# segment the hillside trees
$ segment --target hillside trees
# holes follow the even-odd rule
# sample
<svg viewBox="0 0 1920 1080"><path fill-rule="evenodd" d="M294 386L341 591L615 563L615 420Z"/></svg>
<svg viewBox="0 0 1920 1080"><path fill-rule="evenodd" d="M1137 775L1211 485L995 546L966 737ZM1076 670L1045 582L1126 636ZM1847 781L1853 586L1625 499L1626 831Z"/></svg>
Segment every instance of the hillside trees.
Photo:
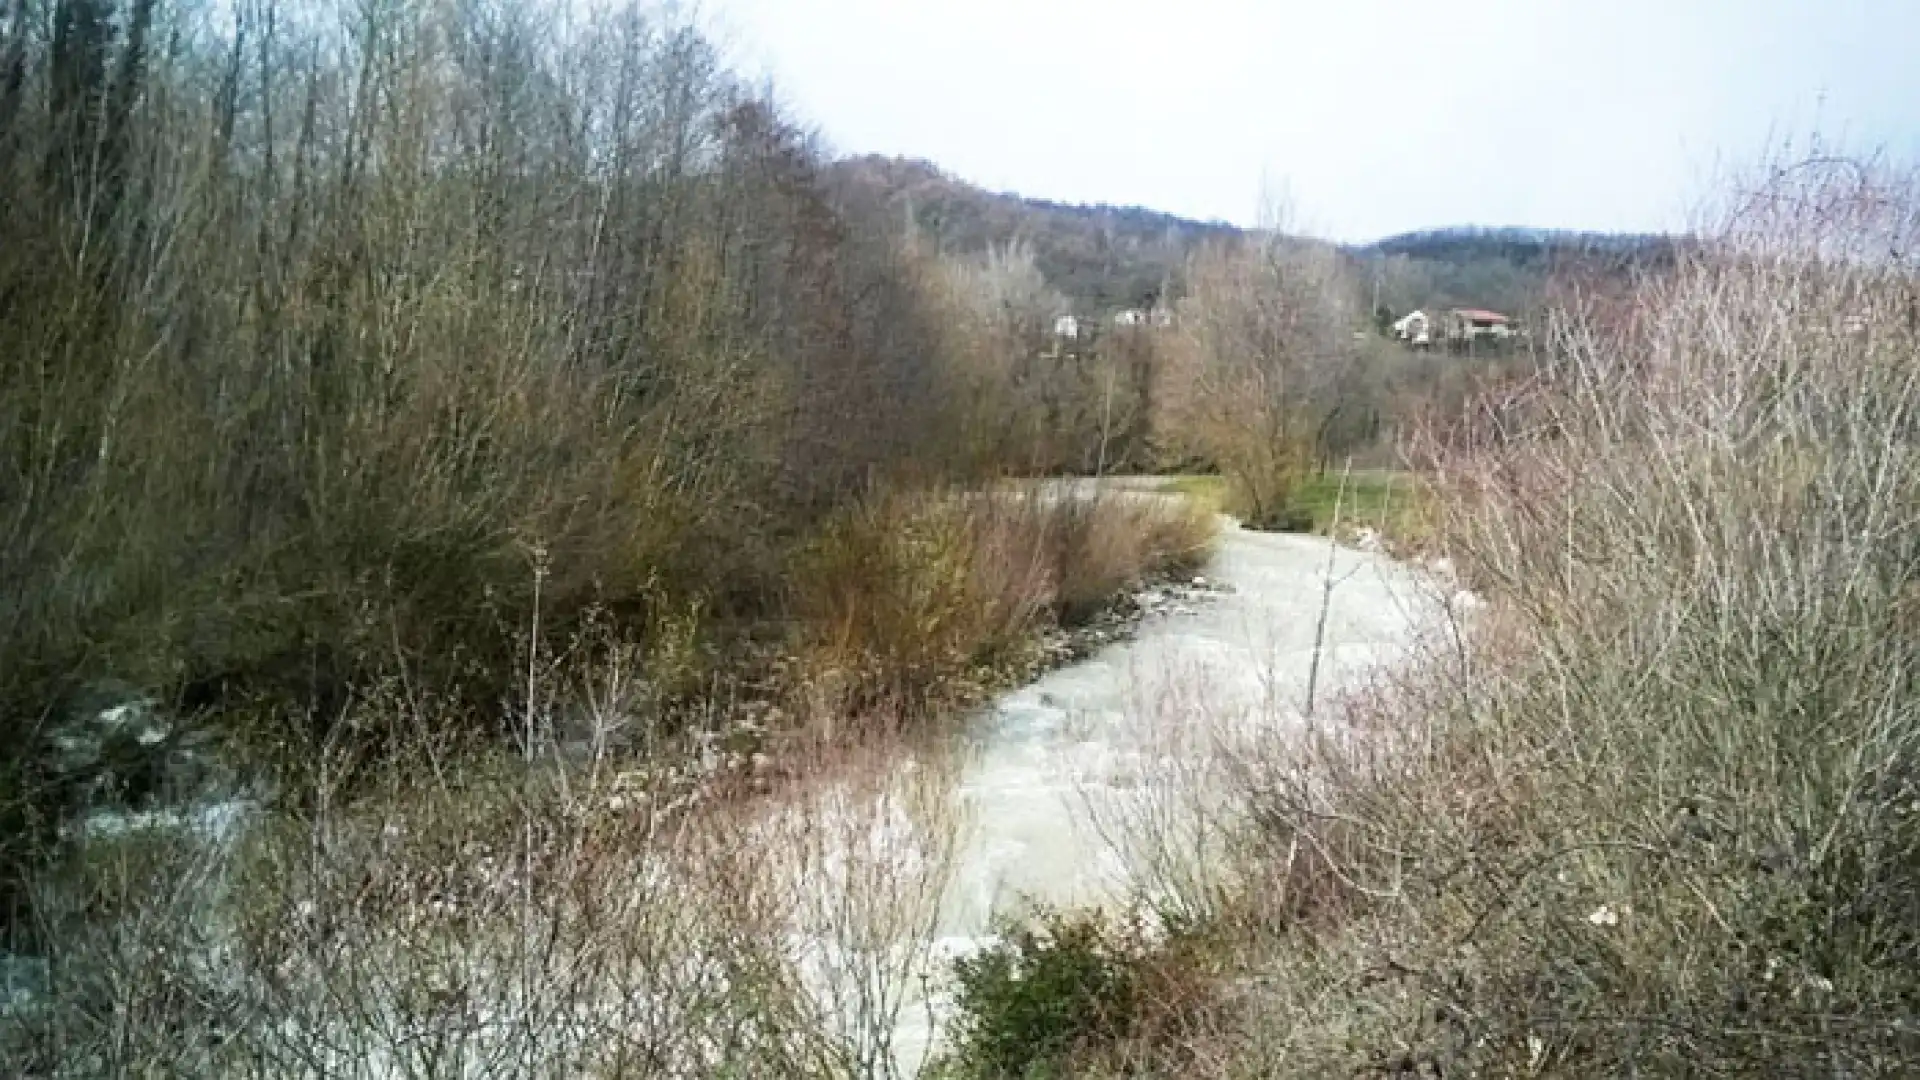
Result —
<svg viewBox="0 0 1920 1080"><path fill-rule="evenodd" d="M947 174L925 161L866 156L837 162L829 170L829 182L840 198L895 222L911 222L931 249L953 257L974 258L997 246L1026 245L1043 275L1085 314L1100 315L1122 308L1148 306L1183 269L1188 257L1207 241L1227 241L1240 235L1240 230L1222 222L1198 222L1137 207L1075 206L983 190Z"/></svg>
<svg viewBox="0 0 1920 1080"><path fill-rule="evenodd" d="M358 687L383 671L472 705L476 727L489 729L532 629L562 641L598 610L645 629L693 611L708 647L734 622L779 616L790 556L834 506L890 478L953 479L969 472L931 318L891 237L843 214L823 190L810 140L772 105L738 85L700 32L643 4L614 4L560 17L514 0L298 5L252 0L215 13L155 0L61 0L48 9L12 4L0 44L0 494L0 715L7 739L38 745L86 683L108 675L192 708L247 702L292 744L332 725Z"/></svg>

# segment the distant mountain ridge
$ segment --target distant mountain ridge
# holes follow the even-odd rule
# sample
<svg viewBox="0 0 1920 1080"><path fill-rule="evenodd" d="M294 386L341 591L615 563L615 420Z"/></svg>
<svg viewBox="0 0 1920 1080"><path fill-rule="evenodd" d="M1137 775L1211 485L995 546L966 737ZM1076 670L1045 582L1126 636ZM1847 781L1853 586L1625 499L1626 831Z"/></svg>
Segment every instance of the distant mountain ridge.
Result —
<svg viewBox="0 0 1920 1080"><path fill-rule="evenodd" d="M1627 282L1636 271L1670 265L1690 240L1683 236L1520 227L1457 226L1407 232L1347 249L1373 284L1372 297L1383 315L1398 315L1417 308L1475 307L1521 315L1536 310L1547 301L1554 281Z"/></svg>
<svg viewBox="0 0 1920 1080"><path fill-rule="evenodd" d="M1353 248L1358 254L1426 258L1456 257L1465 252L1476 256L1498 254L1510 257L1563 253L1638 256L1670 254L1681 240L1678 236L1652 233L1622 233L1527 227L1452 226L1401 233Z"/></svg>
<svg viewBox="0 0 1920 1080"><path fill-rule="evenodd" d="M991 246L1020 242L1030 245L1042 274L1082 310L1093 313L1152 304L1168 284L1177 282L1192 251L1208 240L1239 238L1243 230L1222 221L1203 222L1138 206L1080 205L991 191L952 176L926 160L869 155L834 162L826 173L839 198L868 211L909 215L914 226L948 252L973 255Z"/></svg>
<svg viewBox="0 0 1920 1080"><path fill-rule="evenodd" d="M973 256L995 245L1024 244L1031 248L1038 268L1081 315L1096 315L1153 304L1167 288L1178 294L1189 256L1206 242L1238 240L1250 232L1223 221L1199 221L1144 207L1075 204L992 191L958 178L923 159L869 155L834 161L825 170L825 183L842 204L864 216L910 224L946 253ZM1574 271L1609 275L1670 260L1687 239L1669 235L1520 227L1451 226L1402 233L1363 244L1339 245L1367 283L1369 300L1398 314L1416 307L1459 306L1521 312L1538 306L1553 275Z"/></svg>

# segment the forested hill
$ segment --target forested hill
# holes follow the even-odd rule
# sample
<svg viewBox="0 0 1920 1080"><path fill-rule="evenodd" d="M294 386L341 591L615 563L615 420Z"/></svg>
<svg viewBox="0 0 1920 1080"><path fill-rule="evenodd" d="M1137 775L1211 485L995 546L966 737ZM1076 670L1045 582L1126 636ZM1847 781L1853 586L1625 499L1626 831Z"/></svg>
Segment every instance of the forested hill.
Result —
<svg viewBox="0 0 1920 1080"><path fill-rule="evenodd" d="M1535 308L1542 300L1550 280L1557 276L1624 275L1634 269L1660 265L1672 259L1685 239L1666 235L1609 233L1529 228L1452 227L1405 233L1349 249L1379 285L1379 304L1395 315L1417 308L1480 307L1520 314Z"/></svg>
<svg viewBox="0 0 1920 1080"><path fill-rule="evenodd" d="M1095 313L1151 304L1165 284L1177 281L1189 254L1206 239L1238 237L1240 229L1222 222L1201 222L1139 207L1072 205L989 191L959 179L922 160L869 156L841 160L829 168L829 180L849 204L900 215L951 254L969 254L1018 241L1029 246L1044 277L1084 312Z"/></svg>
<svg viewBox="0 0 1920 1080"><path fill-rule="evenodd" d="M1540 263L1568 255L1605 256L1640 259L1670 257L1676 238L1660 234L1613 233L1514 227L1494 228L1467 226L1415 231L1388 237L1358 249L1364 254L1458 261L1496 256L1521 266Z"/></svg>
<svg viewBox="0 0 1920 1080"><path fill-rule="evenodd" d="M1205 240L1239 238L1243 231L1225 222L1203 222L1145 208L1068 204L991 191L951 175L925 160L872 155L839 160L826 168L826 181L844 205L861 215L878 214L917 229L949 255L972 255L994 245L1025 244L1045 278L1083 315L1150 305L1169 284L1178 293L1187 259ZM1379 281L1378 302L1398 315L1416 307L1484 307L1520 314L1539 306L1551 277L1572 273L1610 275L1670 259L1681 241L1670 236L1527 228L1466 226L1415 231L1344 249L1360 268L1367 287Z"/></svg>

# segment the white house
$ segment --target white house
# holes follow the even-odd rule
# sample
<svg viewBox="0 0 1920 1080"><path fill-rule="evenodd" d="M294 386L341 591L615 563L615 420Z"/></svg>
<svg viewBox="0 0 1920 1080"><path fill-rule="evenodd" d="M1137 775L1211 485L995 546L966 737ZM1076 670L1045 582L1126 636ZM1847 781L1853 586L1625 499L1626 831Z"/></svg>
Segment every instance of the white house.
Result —
<svg viewBox="0 0 1920 1080"><path fill-rule="evenodd" d="M1431 345L1431 319L1422 311L1416 310L1394 322L1391 327L1397 339L1417 347L1423 347Z"/></svg>
<svg viewBox="0 0 1920 1080"><path fill-rule="evenodd" d="M1053 332L1056 337L1068 340L1077 340L1080 335L1080 322L1077 317L1069 314L1057 317L1054 323Z"/></svg>
<svg viewBox="0 0 1920 1080"><path fill-rule="evenodd" d="M1149 310L1137 309L1128 309L1118 312L1113 318L1114 325L1122 327L1132 327L1151 326L1157 328L1166 328L1172 326L1173 318L1171 310L1160 305Z"/></svg>
<svg viewBox="0 0 1920 1080"><path fill-rule="evenodd" d="M1472 341L1482 338L1505 339L1513 335L1510 317L1503 314L1481 309L1455 309L1449 313L1448 337L1462 341Z"/></svg>

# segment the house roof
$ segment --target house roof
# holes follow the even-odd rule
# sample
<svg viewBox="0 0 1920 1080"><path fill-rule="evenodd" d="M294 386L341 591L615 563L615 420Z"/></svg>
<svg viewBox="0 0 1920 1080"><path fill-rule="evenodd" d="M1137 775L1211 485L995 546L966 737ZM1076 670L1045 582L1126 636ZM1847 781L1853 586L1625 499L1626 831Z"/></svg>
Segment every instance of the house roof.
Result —
<svg viewBox="0 0 1920 1080"><path fill-rule="evenodd" d="M1454 314L1473 321L1496 322L1506 322L1510 321L1509 317L1503 314L1483 309L1456 309Z"/></svg>

